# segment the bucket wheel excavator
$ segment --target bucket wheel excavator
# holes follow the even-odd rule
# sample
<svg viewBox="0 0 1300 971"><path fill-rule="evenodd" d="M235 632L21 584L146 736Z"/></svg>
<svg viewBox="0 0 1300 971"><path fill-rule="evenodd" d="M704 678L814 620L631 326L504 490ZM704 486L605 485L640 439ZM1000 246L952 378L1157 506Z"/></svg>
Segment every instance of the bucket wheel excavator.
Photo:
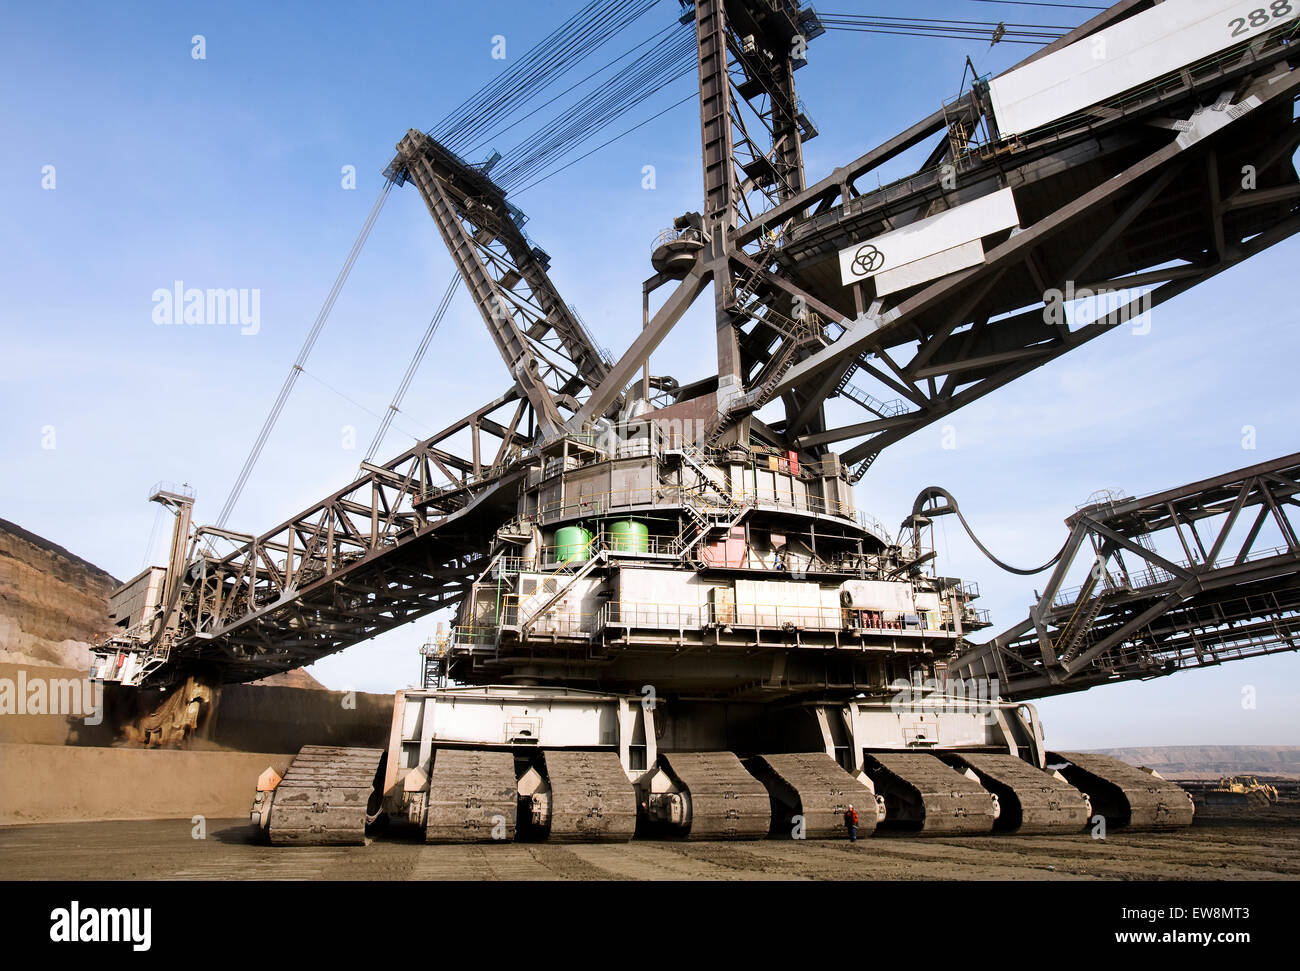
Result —
<svg viewBox="0 0 1300 971"><path fill-rule="evenodd" d="M387 749L304 748L283 777L261 780L252 817L275 844L359 842L380 815L432 842L625 841L636 835L701 840L837 836L851 804L864 834L892 828L930 834L1081 833L1103 816L1109 828L1166 829L1191 823L1192 799L1175 784L1102 755L1048 751L1033 698L1295 648L1300 611L1300 544L1288 518L1300 487L1300 454L1141 498L1109 497L1070 516L1068 540L1029 619L990 639L975 584L941 574L924 536L936 516L959 512L950 494L928 489L895 535L855 507L853 488L883 448L1300 230L1295 8L1232 32L1233 0L1122 0L999 76L983 79L919 123L811 186L805 182L802 143L818 134L793 86L821 20L789 0L697 0L682 18L696 30L704 188L702 210L683 214L654 242L640 334L616 361L603 353L548 277L549 257L523 233L521 216L489 173L418 130L403 136L387 174L418 189L479 311L512 382L501 396L271 532L248 539L228 556L181 559L166 636L133 648L144 682L200 666L218 680L247 680L301 665L440 608L455 607L455 624L429 659L441 676L398 694ZM650 373L650 356L694 302L712 288L717 373L688 383ZM1133 291L1087 323L1061 314L1060 295ZM878 167L926 144L930 152L914 175L876 188ZM851 425L827 422L831 398L862 411ZM1249 163L1257 181L1246 191L1233 174ZM1088 557L1092 564L1079 588L1065 583Z"/></svg>

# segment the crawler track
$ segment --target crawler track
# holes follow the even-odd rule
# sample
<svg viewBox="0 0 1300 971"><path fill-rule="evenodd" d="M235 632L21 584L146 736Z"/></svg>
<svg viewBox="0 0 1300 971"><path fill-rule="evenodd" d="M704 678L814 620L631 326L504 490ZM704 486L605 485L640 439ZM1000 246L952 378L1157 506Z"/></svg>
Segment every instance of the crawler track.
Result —
<svg viewBox="0 0 1300 971"><path fill-rule="evenodd" d="M843 836L843 815L850 803L858 809L860 835L869 836L877 829L877 801L884 802L884 827L937 835L982 835L995 831L1032 835L1081 833L1098 813L1115 829L1170 830L1191 825L1194 809L1188 793L1177 785L1109 757L1079 753L1049 753L1049 764L1061 766L1061 778L1007 753L869 753L865 766L876 793L822 752L756 755L744 763L731 752L660 753L661 764L690 800L686 828L678 834L690 840L751 840L797 834L810 840ZM381 749L304 746L274 793L267 832L276 845L340 845L365 843L366 824L375 818ZM494 843L515 841L520 801L515 755L507 750L445 748L434 752L423 834L427 843ZM637 792L613 751L545 750L539 753L549 788L548 825L531 835L557 843L626 842L634 837L638 821Z"/></svg>
<svg viewBox="0 0 1300 971"><path fill-rule="evenodd" d="M963 754L959 760L978 775L982 785L998 797L1001 812L993 828L998 831L1027 834L1077 833L1084 829L1091 815L1089 800L1084 794L1055 776L1009 754Z"/></svg>
<svg viewBox="0 0 1300 971"><path fill-rule="evenodd" d="M364 845L370 803L375 792L377 771L384 753L383 749L349 748L308 745L300 749L274 793L267 830L271 843L278 845Z"/></svg>
<svg viewBox="0 0 1300 971"><path fill-rule="evenodd" d="M793 817L801 816L803 837L811 839L832 838L845 833L843 815L851 803L859 813L859 836L867 836L874 832L877 822L875 795L867 787L841 768L831 757L823 753L795 753L757 756L746 765L767 786L771 799L774 831L787 827L793 830Z"/></svg>
<svg viewBox="0 0 1300 971"><path fill-rule="evenodd" d="M771 807L767 789L746 770L735 754L728 752L660 753L660 759L690 793L691 820L687 838L692 840L743 839L758 839L768 835L771 819Z"/></svg>
<svg viewBox="0 0 1300 971"><path fill-rule="evenodd" d="M1108 756L1092 754L1063 752L1047 754L1049 764L1061 762L1068 763L1060 770L1069 783L1090 796L1093 811L1106 819L1109 826L1124 827L1134 830L1160 830L1180 828L1191 825L1195 810L1191 797L1185 790L1175 784Z"/></svg>
<svg viewBox="0 0 1300 971"><path fill-rule="evenodd" d="M430 783L425 839L429 843L465 843L511 841L515 835L518 797L513 754L507 751L464 749L442 749L435 752Z"/></svg>
<svg viewBox="0 0 1300 971"><path fill-rule="evenodd" d="M886 800L886 825L937 834L991 832L998 813L998 803L993 795L962 773L947 765L934 755L886 753L868 755L867 771Z"/></svg>
<svg viewBox="0 0 1300 971"><path fill-rule="evenodd" d="M551 791L551 818L549 836L550 842L623 842L631 839L636 829L637 812L635 792L616 754L608 751L602 752L549 750L543 753Z"/></svg>

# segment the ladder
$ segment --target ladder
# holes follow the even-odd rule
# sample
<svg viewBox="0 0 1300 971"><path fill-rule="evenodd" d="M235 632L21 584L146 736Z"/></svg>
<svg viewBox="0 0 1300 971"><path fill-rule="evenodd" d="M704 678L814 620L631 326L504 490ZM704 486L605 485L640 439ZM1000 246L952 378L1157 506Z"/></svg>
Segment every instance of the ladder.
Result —
<svg viewBox="0 0 1300 971"><path fill-rule="evenodd" d="M880 450L871 453L856 465L849 477L849 483L854 484L860 481L870 467L879 456Z"/></svg>

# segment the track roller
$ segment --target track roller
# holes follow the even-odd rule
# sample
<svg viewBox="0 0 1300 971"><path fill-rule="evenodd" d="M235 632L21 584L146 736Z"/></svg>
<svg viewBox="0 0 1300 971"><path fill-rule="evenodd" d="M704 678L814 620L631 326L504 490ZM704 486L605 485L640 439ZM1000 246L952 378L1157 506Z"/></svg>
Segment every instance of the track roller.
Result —
<svg viewBox="0 0 1300 971"><path fill-rule="evenodd" d="M1091 815L1091 808L1088 797L1055 775L1040 769L1011 754L988 754L962 753L953 759L976 773L982 786L997 796L1001 812L994 826L995 831L1030 834L1078 833L1084 830Z"/></svg>
<svg viewBox="0 0 1300 971"><path fill-rule="evenodd" d="M253 810L253 821L266 829L270 842L277 845L360 845L365 843L365 829L378 807L378 772L385 750L308 745L301 749L276 787L270 791L259 791Z"/></svg>
<svg viewBox="0 0 1300 971"><path fill-rule="evenodd" d="M696 752L692 753L661 753L654 768L643 778L640 800L648 825L691 840L758 839L768 835L772 813L767 788L744 769L738 757L729 752Z"/></svg>
<svg viewBox="0 0 1300 971"><path fill-rule="evenodd" d="M772 835L790 836L794 828L794 816L802 817L802 838L821 839L838 837L846 835L843 815L851 803L859 813L859 837L869 836L875 830L878 819L876 796L868 787L848 773L828 755L823 752L763 755L747 760L745 764L768 790L772 813Z"/></svg>
<svg viewBox="0 0 1300 971"><path fill-rule="evenodd" d="M886 802L885 826L911 829L930 834L991 832L999 811L998 798L961 772L951 768L934 755L924 754L879 752L866 754L865 770Z"/></svg>
<svg viewBox="0 0 1300 971"><path fill-rule="evenodd" d="M439 749L434 754L430 778L425 838L427 843L464 843L509 841L514 839L518 802L514 755L508 751L465 749Z"/></svg>
<svg viewBox="0 0 1300 971"><path fill-rule="evenodd" d="M1062 752L1047 754L1048 764L1065 763L1059 770L1066 780L1089 797L1094 812L1104 817L1109 827L1124 827L1134 830L1163 830L1180 828L1191 825L1195 811L1191 796L1186 790L1158 776L1108 756L1095 754Z"/></svg>

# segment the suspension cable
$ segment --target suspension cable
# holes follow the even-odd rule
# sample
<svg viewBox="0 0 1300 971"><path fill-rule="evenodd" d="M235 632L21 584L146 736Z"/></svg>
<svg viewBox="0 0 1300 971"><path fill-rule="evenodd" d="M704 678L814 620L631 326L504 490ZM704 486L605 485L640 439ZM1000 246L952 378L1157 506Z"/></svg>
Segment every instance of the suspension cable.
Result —
<svg viewBox="0 0 1300 971"><path fill-rule="evenodd" d="M441 141L460 143L483 131L508 103L515 111L558 77L655 6L658 0L593 0L527 52L521 62L484 87L447 115L437 128ZM275 400L216 520L217 527L225 527L279 418L319 336L391 190L393 182L386 179ZM449 286L390 408L384 416L371 453L385 434L444 314L458 280Z"/></svg>
<svg viewBox="0 0 1300 971"><path fill-rule="evenodd" d="M386 180L326 298L295 360L251 450L248 455L216 522L217 528L223 528L230 516L303 368L349 274L390 192L393 182Z"/></svg>
<svg viewBox="0 0 1300 971"><path fill-rule="evenodd" d="M396 414L400 409L400 405L430 345L431 341L446 313L460 281L459 275L455 275L450 282L427 328L422 340L409 364L390 405L385 413L365 455L365 462L372 461Z"/></svg>

